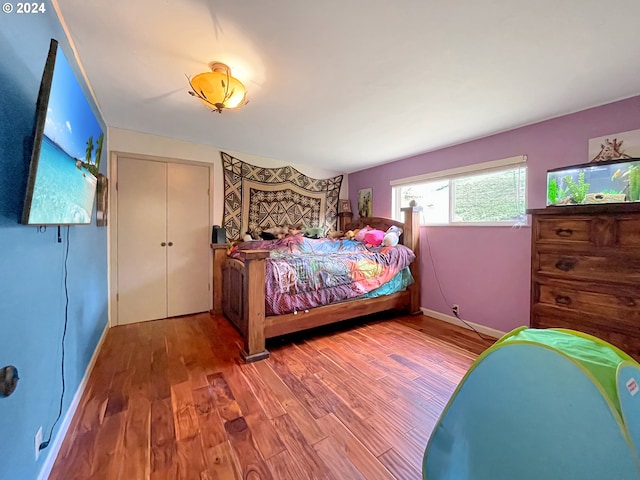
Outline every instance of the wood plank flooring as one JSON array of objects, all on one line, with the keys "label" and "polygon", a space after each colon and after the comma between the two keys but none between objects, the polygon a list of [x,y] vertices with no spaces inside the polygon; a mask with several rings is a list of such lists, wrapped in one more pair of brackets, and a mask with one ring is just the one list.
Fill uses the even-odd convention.
[{"label": "wood plank flooring", "polygon": [[109,331],[80,404],[51,473],[50,479],[204,479],[300,480],[305,479],[421,479],[422,456],[431,430],[460,380],[477,355],[493,342],[481,340],[474,332],[424,317],[373,317],[365,323],[349,323],[277,339],[268,344],[272,356],[267,360],[247,365],[238,358],[240,336],[224,318],[203,314],[116,327]]}]

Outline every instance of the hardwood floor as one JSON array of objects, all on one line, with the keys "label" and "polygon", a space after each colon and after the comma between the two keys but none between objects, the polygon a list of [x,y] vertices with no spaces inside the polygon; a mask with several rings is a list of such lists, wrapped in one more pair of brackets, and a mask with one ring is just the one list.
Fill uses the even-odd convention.
[{"label": "hardwood floor", "polygon": [[246,365],[238,358],[240,336],[224,318],[203,314],[116,327],[109,331],[49,479],[272,479],[276,480],[327,479],[421,479],[422,457],[432,428],[460,380],[477,355],[493,342],[481,340],[471,331],[420,316],[395,318],[380,316],[367,322],[276,339],[268,345],[272,356],[268,360]]}]

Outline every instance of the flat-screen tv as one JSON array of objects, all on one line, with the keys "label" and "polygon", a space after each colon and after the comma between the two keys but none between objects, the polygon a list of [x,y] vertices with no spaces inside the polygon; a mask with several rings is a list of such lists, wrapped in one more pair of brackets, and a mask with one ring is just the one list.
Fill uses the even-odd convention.
[{"label": "flat-screen tv", "polygon": [[77,79],[57,41],[52,38],[44,70],[37,101],[35,130],[22,219],[21,223],[29,225],[70,225],[91,223],[99,167],[102,154],[104,135],[101,127]]}]

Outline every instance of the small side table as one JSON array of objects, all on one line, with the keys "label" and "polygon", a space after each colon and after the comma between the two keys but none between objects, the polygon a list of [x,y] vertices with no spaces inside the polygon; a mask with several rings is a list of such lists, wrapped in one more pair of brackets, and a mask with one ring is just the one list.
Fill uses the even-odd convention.
[{"label": "small side table", "polygon": [[213,258],[212,287],[211,289],[212,293],[212,305],[211,314],[216,315],[221,315],[223,310],[222,307],[223,296],[222,289],[222,265],[226,256],[229,245],[225,243],[220,244],[209,244],[213,252]]},{"label": "small side table", "polygon": [[339,218],[338,224],[338,228],[339,230],[344,232],[345,230],[345,226],[350,223],[351,223],[353,215],[353,213],[351,212],[341,212],[337,214]]}]

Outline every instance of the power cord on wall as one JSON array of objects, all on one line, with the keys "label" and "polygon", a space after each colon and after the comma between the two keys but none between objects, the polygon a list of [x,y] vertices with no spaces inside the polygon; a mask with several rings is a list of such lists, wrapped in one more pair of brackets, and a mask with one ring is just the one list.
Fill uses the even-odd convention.
[{"label": "power cord on wall", "polygon": [[[68,315],[69,297],[67,280],[68,276],[68,269],[67,265],[69,252],[69,233],[70,227],[67,225],[66,238],[66,247],[64,261],[64,284],[65,300],[64,325],[61,346],[61,379],[62,389],[60,398],[59,411],[56,419],[49,433],[47,440],[42,442],[39,446],[39,450],[42,450],[48,447],[50,443],[54,429],[61,417],[63,408],[63,402],[65,391],[65,340],[67,331],[68,319]],[[58,227],[58,240],[60,243],[60,227]]]},{"label": "power cord on wall", "polygon": [[479,331],[466,321],[460,317],[459,312],[457,307],[450,303],[447,299],[438,276],[437,270],[434,263],[432,252],[429,240],[428,227],[425,230],[425,237],[427,241],[427,249],[433,273],[436,280],[437,285],[442,298],[448,307],[451,311],[454,317],[464,324],[467,328],[475,332],[481,340],[490,341],[492,342],[496,340],[494,338],[482,335]]}]

